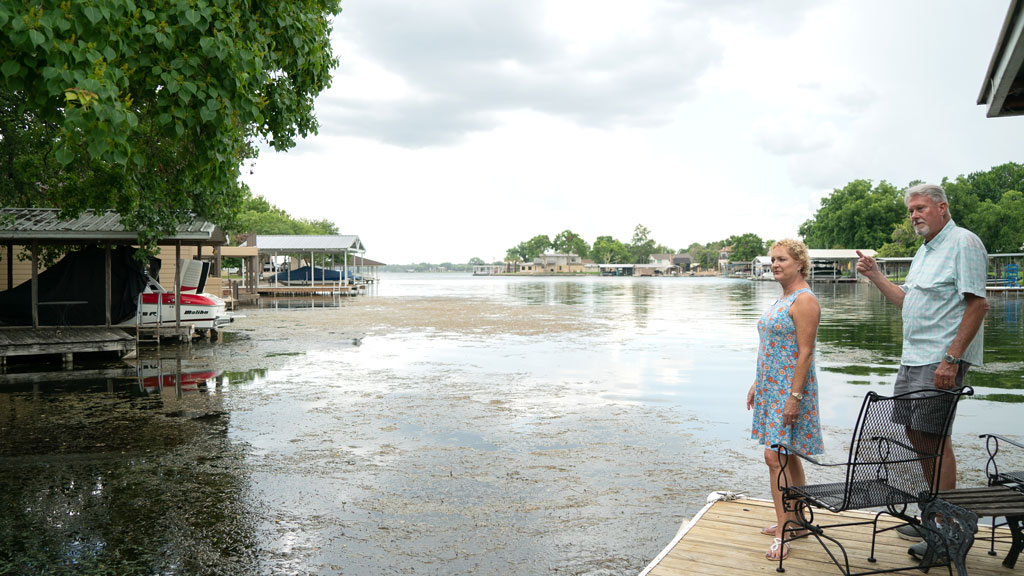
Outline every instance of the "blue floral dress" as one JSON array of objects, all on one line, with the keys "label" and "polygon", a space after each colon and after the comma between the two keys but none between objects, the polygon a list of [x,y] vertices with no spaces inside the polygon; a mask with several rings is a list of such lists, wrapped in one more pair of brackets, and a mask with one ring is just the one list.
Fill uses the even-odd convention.
[{"label": "blue floral dress", "polygon": [[760,341],[758,354],[751,437],[763,445],[770,446],[777,443],[786,443],[806,454],[819,454],[824,452],[818,407],[818,390],[815,365],[813,356],[805,385],[802,391],[805,395],[801,403],[801,411],[796,421],[790,428],[782,428],[782,409],[791,391],[798,354],[795,325],[789,314],[789,309],[799,294],[806,292],[813,294],[807,287],[777,301],[762,316],[758,322]]}]

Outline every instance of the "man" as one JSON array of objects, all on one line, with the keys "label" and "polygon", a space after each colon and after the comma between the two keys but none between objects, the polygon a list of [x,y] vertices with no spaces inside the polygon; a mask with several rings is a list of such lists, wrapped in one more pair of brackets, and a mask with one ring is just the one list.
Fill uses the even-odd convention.
[{"label": "man", "polygon": [[[936,185],[922,184],[906,189],[904,198],[914,231],[925,239],[914,257],[904,284],[897,287],[880,272],[874,259],[858,252],[857,271],[869,279],[891,303],[901,308],[903,323],[903,343],[901,361],[894,388],[894,394],[933,388],[949,389],[962,386],[963,378],[970,366],[982,364],[983,321],[989,307],[986,299],[987,251],[977,235],[953,223],[944,189]],[[939,472],[938,490],[948,490],[956,488],[956,463],[950,436],[933,440],[943,442],[944,456]],[[897,530],[901,535],[909,539],[920,539],[917,529],[909,524]]]}]

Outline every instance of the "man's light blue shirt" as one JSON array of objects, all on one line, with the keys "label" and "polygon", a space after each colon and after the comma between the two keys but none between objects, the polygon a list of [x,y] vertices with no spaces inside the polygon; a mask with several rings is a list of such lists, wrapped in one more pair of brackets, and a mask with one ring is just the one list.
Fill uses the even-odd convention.
[{"label": "man's light blue shirt", "polygon": [[[919,366],[941,362],[960,326],[966,307],[965,293],[985,298],[988,260],[987,251],[978,236],[968,230],[958,227],[951,219],[934,238],[920,247],[914,257],[905,282],[901,287],[906,294],[902,307],[903,331],[903,345],[901,363],[910,366]],[[963,354],[962,359],[974,366],[982,365],[983,325]]]}]

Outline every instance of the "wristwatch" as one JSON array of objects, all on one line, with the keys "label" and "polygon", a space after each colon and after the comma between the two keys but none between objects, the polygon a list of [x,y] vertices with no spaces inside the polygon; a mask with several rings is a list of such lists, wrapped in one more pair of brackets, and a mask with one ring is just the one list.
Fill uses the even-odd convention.
[{"label": "wristwatch", "polygon": [[961,358],[952,356],[948,352],[944,354],[944,361],[950,364],[958,365],[961,361]]},{"label": "wristwatch", "polygon": [[804,397],[804,393],[792,392],[791,391],[791,396],[798,400],[798,401],[802,401]]}]

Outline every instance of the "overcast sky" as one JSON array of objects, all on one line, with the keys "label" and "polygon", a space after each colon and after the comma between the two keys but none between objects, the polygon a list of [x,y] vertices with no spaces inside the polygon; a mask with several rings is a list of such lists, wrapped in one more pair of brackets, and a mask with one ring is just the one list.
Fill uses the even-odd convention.
[{"label": "overcast sky", "polygon": [[367,248],[366,257],[387,263],[501,261],[507,249],[536,235],[572,230],[589,242],[604,234],[629,243],[636,224],[646,225],[655,241],[675,249],[752,231],[765,239],[795,237],[800,224],[814,215],[822,196],[854,179],[885,180],[902,187],[912,180],[936,181],[1022,159],[1024,118],[987,119],[976,102],[1010,0],[847,1],[663,0],[343,0],[332,41],[340,63],[332,86],[316,102],[321,131],[285,154],[264,150],[244,179],[254,191],[296,217],[334,220],[342,234],[359,234]]}]

